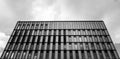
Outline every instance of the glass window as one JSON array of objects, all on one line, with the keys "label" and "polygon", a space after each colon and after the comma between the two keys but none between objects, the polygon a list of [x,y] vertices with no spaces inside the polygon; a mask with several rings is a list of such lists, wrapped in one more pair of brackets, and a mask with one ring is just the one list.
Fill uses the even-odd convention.
[{"label": "glass window", "polygon": [[72,51],[70,51],[70,59],[73,59]]},{"label": "glass window", "polygon": [[83,50],[81,53],[81,55],[82,59],[85,59],[85,54]]},{"label": "glass window", "polygon": [[43,59],[43,52],[45,51],[41,51],[40,55],[40,59]]},{"label": "glass window", "polygon": [[109,55],[108,55],[107,51],[105,51],[105,55],[107,59],[109,59]]},{"label": "glass window", "polygon": [[84,48],[82,47],[84,47],[82,43],[80,43],[80,49],[83,50]]},{"label": "glass window", "polygon": [[40,27],[40,29],[43,29],[43,24],[41,24]]},{"label": "glass window", "polygon": [[98,59],[97,56],[96,52],[94,51],[93,50],[94,59]]},{"label": "glass window", "polygon": [[87,42],[85,45],[87,50],[89,50],[89,47]]},{"label": "glass window", "polygon": [[100,50],[101,49],[99,43],[96,43],[97,50],[98,48]]},{"label": "glass window", "polygon": [[116,58],[114,52],[115,51],[110,51],[111,55],[113,59]]},{"label": "glass window", "polygon": [[88,59],[92,59],[91,56],[90,51],[87,51],[87,53]]},{"label": "glass window", "polygon": [[99,51],[99,53],[100,59],[104,59],[103,55],[101,51]]},{"label": "glass window", "polygon": [[64,53],[64,59],[67,59],[67,54],[65,50]]},{"label": "glass window", "polygon": [[52,51],[52,59],[55,59],[55,51]]},{"label": "glass window", "polygon": [[87,36],[85,36],[85,42],[88,42]]},{"label": "glass window", "polygon": [[91,43],[91,49],[94,50],[95,48],[94,43]]},{"label": "glass window", "polygon": [[49,59],[49,51],[47,51],[46,55],[46,59]]},{"label": "glass window", "polygon": [[100,44],[102,45],[103,49],[106,49],[106,47],[104,43]]}]

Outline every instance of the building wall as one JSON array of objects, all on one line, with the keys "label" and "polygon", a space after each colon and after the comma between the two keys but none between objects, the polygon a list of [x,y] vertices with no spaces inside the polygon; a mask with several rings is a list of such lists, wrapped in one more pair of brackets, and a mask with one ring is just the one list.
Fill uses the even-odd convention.
[{"label": "building wall", "polygon": [[107,59],[115,59],[119,58],[119,57],[114,46],[114,45],[108,32],[103,21],[58,21],[60,22],[56,21],[18,21],[18,22],[15,27],[7,44],[5,48],[1,58],[4,59],[19,59],[17,58],[24,59],[61,59]]}]

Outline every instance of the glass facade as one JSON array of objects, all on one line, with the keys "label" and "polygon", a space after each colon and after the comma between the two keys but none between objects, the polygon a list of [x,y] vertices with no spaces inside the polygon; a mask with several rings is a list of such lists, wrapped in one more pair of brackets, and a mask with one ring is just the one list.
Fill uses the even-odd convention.
[{"label": "glass facade", "polygon": [[7,44],[2,54],[1,59],[119,59],[118,53],[117,52],[111,39],[109,34],[103,21],[18,21],[15,27]]}]

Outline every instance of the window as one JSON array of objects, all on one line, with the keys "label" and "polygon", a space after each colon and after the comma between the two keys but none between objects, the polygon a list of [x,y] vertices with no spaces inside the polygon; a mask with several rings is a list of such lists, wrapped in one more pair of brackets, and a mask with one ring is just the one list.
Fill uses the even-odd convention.
[{"label": "window", "polygon": [[38,51],[35,51],[34,56],[35,56],[34,59],[37,59]]},{"label": "window", "polygon": [[40,27],[40,29],[43,29],[43,24],[41,24]]},{"label": "window", "polygon": [[46,29],[45,31],[44,29],[44,34],[42,35],[46,35],[47,33]]},{"label": "window", "polygon": [[34,29],[34,25],[36,24],[32,24],[31,29]]},{"label": "window", "polygon": [[52,59],[55,59],[55,51],[52,51]]},{"label": "window", "polygon": [[17,50],[18,44],[19,43],[16,43],[13,49],[13,50]]},{"label": "window", "polygon": [[93,50],[94,59],[98,59],[97,56],[96,52],[94,51]]},{"label": "window", "polygon": [[99,43],[96,43],[96,46],[99,51],[101,49]]},{"label": "window", "polygon": [[65,50],[64,52],[64,56],[63,54],[64,58],[65,59],[67,59],[67,54]]},{"label": "window", "polygon": [[46,55],[46,59],[49,59],[49,51],[47,51]]},{"label": "window", "polygon": [[59,50],[58,53],[58,59],[61,59],[61,54]]},{"label": "window", "polygon": [[39,44],[37,44],[35,50],[39,50]]},{"label": "window", "polygon": [[82,43],[80,43],[80,49],[83,50],[84,48],[82,47],[84,47]]},{"label": "window", "polygon": [[78,51],[74,51],[76,52],[76,59],[79,59],[79,55]]},{"label": "window", "polygon": [[31,43],[30,50],[33,50],[34,45],[32,44]]},{"label": "window", "polygon": [[112,58],[115,59],[116,58],[114,52],[115,51],[110,51]]},{"label": "window", "polygon": [[86,35],[84,38],[84,42],[88,42],[87,39]]},{"label": "window", "polygon": [[105,51],[105,55],[107,59],[109,59],[109,55],[108,55],[107,51]]},{"label": "window", "polygon": [[61,35],[61,30],[58,31],[59,35]]},{"label": "window", "polygon": [[74,43],[74,48],[73,49],[77,50],[78,49],[77,44],[78,43]]},{"label": "window", "polygon": [[104,43],[101,44],[104,50],[106,49],[106,47]]},{"label": "window", "polygon": [[87,53],[88,59],[92,59],[91,56],[90,51],[87,51]]},{"label": "window", "polygon": [[70,51],[70,59],[73,59],[72,51]]},{"label": "window", "polygon": [[26,32],[26,35],[30,35],[30,30],[26,30],[27,34]]},{"label": "window", "polygon": [[22,58],[25,59],[26,55],[26,51],[23,51]]},{"label": "window", "polygon": [[109,44],[111,43],[107,43],[107,45],[108,49],[112,49],[111,45]]},{"label": "window", "polygon": [[85,54],[83,50],[81,53],[81,55],[82,59],[85,59]]},{"label": "window", "polygon": [[89,50],[89,46],[87,42],[85,45],[85,46],[87,50]]},{"label": "window", "polygon": [[103,55],[101,51],[99,51],[99,53],[100,59],[104,59]]},{"label": "window", "polygon": [[41,51],[40,55],[40,59],[43,59],[43,52],[45,51]]},{"label": "window", "polygon": [[38,29],[39,25],[40,24],[36,24],[35,29]]}]

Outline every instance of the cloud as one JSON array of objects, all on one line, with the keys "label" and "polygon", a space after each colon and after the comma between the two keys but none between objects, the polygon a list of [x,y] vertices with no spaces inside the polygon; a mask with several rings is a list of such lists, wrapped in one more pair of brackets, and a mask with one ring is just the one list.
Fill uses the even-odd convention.
[{"label": "cloud", "polygon": [[120,20],[119,14],[120,16],[120,9],[119,4],[120,6],[120,1],[118,0],[90,0],[92,1],[86,0],[55,0],[0,0],[0,31],[10,35],[15,25],[18,20],[34,20],[32,21],[39,20],[37,21],[46,20],[84,20],[89,19],[96,20],[104,20],[107,27],[109,31],[114,43],[119,43],[119,41],[117,41],[119,37],[116,38],[117,35],[118,37],[120,34],[117,34],[119,28],[120,23],[118,22],[120,22],[119,18]]},{"label": "cloud", "polygon": [[6,45],[9,38],[9,35],[4,34],[6,33],[0,32],[0,57],[2,53],[2,52],[4,49]]},{"label": "cloud", "polygon": [[[46,20],[89,20],[87,19],[94,20],[104,20],[110,34],[112,38],[114,43],[120,43],[120,30],[120,16],[119,18],[120,12],[120,1],[118,0],[0,0],[0,44],[2,48],[0,48],[0,50],[3,50],[4,47],[6,42],[13,29],[15,25],[18,20],[34,20],[32,21],[39,20],[37,21]],[[8,34],[10,34],[9,35],[5,35]]]},{"label": "cloud", "polygon": [[120,25],[119,21],[120,22],[119,18],[120,20],[119,14],[120,16],[120,1],[118,0],[89,0],[91,1],[87,0],[53,0],[49,1],[45,0],[35,0],[33,3],[33,9],[32,11],[34,16],[35,16],[33,20],[104,20],[107,27],[109,31],[114,43],[120,43],[120,41],[118,41],[118,37],[116,40],[116,36],[120,36],[120,34],[117,34],[118,31],[116,31],[120,28],[119,24]]},{"label": "cloud", "polygon": [[14,27],[18,20],[28,20],[28,18],[32,18],[31,12],[32,8],[31,10],[32,6],[32,1],[34,0],[0,0],[0,30],[1,32],[5,32],[6,34],[10,34],[12,31]]}]

